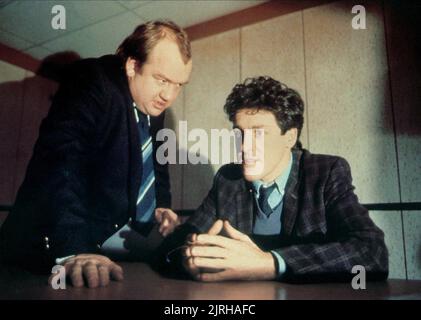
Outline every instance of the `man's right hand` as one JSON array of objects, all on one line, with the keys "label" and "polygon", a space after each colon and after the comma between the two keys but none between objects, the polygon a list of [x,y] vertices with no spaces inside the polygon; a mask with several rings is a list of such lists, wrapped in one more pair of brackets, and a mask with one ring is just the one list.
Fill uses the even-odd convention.
[{"label": "man's right hand", "polygon": [[[194,279],[199,280],[201,271],[204,271],[196,266],[195,265],[193,259],[187,252],[184,253],[183,266],[184,268]],[[221,220],[217,220],[209,230],[207,233],[209,235],[217,235],[222,232],[223,226],[223,221]],[[197,235],[198,234],[192,234],[188,236],[188,241],[187,246],[189,243],[193,243],[196,241]],[[190,250],[190,247],[188,246],[186,250]]]},{"label": "man's right hand", "polygon": [[[108,286],[110,279],[118,281],[123,280],[123,269],[118,265],[105,256],[94,254],[80,254],[66,260],[63,265],[65,268],[67,279],[69,279],[74,287],[81,287],[85,284],[90,288],[95,288],[99,286]],[[49,280],[50,284],[53,276],[51,276]]]}]

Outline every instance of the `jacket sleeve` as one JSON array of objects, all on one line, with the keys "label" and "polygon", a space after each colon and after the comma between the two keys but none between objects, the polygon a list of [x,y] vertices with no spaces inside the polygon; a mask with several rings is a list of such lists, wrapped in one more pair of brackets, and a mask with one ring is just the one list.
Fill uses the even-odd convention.
[{"label": "jacket sleeve", "polygon": [[349,280],[354,276],[351,271],[354,266],[359,265],[363,266],[367,273],[367,278],[373,280],[386,278],[388,274],[388,252],[384,242],[384,234],[371,220],[366,209],[360,204],[353,190],[350,168],[346,160],[339,158],[332,166],[324,191],[326,214],[329,242],[293,245],[276,250],[286,262],[287,267],[283,279],[294,281],[304,281]]},{"label": "jacket sleeve", "polygon": [[[98,250],[90,238],[90,229],[94,227],[90,225],[91,204],[90,189],[94,183],[90,169],[95,165],[92,160],[92,154],[96,152],[98,127],[106,112],[107,93],[99,75],[92,70],[85,70],[78,68],[72,72],[60,87],[54,98],[48,115],[42,123],[32,158],[28,167],[26,176],[16,202],[16,210],[13,214],[15,218],[24,220],[25,216],[34,215],[26,221],[32,221],[32,226],[26,226],[30,232],[40,233],[40,238],[46,236],[49,240],[49,249],[47,255],[52,259],[69,255],[87,252],[94,252]],[[18,239],[17,243],[26,243],[28,239]]]}]

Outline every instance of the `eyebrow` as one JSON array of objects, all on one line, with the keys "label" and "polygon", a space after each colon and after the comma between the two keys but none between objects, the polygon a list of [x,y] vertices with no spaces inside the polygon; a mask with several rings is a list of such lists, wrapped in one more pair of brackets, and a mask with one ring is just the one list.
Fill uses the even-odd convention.
[{"label": "eyebrow", "polygon": [[160,73],[158,73],[154,75],[160,77],[173,84],[179,84],[184,85],[189,83],[189,81],[183,82],[176,82],[170,79],[164,75]]}]

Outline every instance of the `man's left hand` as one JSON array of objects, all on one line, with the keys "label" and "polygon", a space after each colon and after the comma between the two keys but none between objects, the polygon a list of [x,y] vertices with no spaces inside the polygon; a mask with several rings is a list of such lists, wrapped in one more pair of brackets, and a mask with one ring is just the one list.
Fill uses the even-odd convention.
[{"label": "man's left hand", "polygon": [[155,209],[155,217],[159,224],[160,224],[159,229],[160,234],[165,237],[174,231],[175,228],[180,224],[180,220],[178,215],[173,211],[171,209],[165,208],[159,208]]},{"label": "man's left hand", "polygon": [[194,277],[202,281],[244,280],[270,280],[275,278],[276,274],[274,259],[271,253],[262,251],[248,236],[240,232],[231,226],[228,221],[224,221],[224,229],[228,237],[217,235],[201,234],[193,236],[189,245],[184,251],[185,258],[189,260],[191,265],[203,271]]}]

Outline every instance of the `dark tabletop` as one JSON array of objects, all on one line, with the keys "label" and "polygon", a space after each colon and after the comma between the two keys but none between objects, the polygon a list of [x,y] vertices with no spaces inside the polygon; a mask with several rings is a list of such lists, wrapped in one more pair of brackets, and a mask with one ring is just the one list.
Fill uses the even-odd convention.
[{"label": "dark tabletop", "polygon": [[227,299],[236,300],[311,299],[421,299],[421,281],[393,280],[382,282],[368,282],[365,290],[354,290],[350,283],[298,284],[287,284],[274,281],[237,281],[214,283],[203,283],[186,280],[179,280],[164,278],[152,270],[144,263],[120,263],[124,270],[125,279],[121,282],[112,281],[108,287],[91,289],[87,288],[73,288],[70,284],[64,289],[54,290],[47,282],[48,275],[37,275],[15,268],[0,266],[0,299],[129,299],[180,300],[189,299],[222,300]]}]

